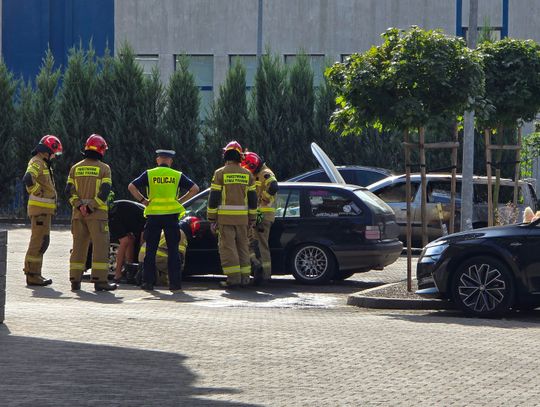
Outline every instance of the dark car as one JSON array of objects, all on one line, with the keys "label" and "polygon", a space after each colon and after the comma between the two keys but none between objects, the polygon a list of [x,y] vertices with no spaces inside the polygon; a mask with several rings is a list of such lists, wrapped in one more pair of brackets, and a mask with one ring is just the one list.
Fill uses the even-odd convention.
[{"label": "dark car", "polygon": [[540,304],[540,220],[529,224],[521,224],[487,228],[453,234],[440,238],[429,244],[424,248],[417,264],[418,295],[426,297],[446,299],[452,301],[469,315],[485,317],[501,316],[513,308],[534,308]]},{"label": "dark car", "polygon": [[[366,186],[393,175],[389,170],[374,167],[354,166],[336,166],[337,169],[344,179],[347,184]],[[331,182],[328,176],[322,168],[320,168],[296,176],[289,179],[288,182]]]},{"label": "dark car", "polygon": [[[272,227],[269,240],[271,249],[273,274],[292,274],[298,281],[314,284],[347,278],[357,272],[379,269],[394,262],[401,255],[402,243],[397,239],[398,229],[392,209],[381,200],[364,188],[352,185],[345,185],[316,183],[280,183],[280,189],[276,198],[276,219]],[[217,273],[221,271],[216,237],[209,226],[206,214],[207,202],[209,190],[205,190],[185,203],[186,216],[196,216],[202,219],[200,237],[190,240],[187,252],[185,268],[185,274],[202,274]]]}]

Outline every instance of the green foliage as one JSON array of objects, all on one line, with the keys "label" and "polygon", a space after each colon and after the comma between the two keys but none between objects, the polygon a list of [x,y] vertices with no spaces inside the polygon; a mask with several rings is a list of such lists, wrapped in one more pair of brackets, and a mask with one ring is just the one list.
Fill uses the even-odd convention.
[{"label": "green foliage", "polygon": [[[262,56],[255,76],[254,97],[254,109],[252,121],[252,136],[248,146],[250,150],[255,151],[261,155],[267,160],[279,179],[283,179],[293,174],[295,163],[300,159],[289,148],[287,119],[289,115],[288,110],[290,106],[289,99],[290,95],[287,78],[287,69],[279,56],[268,53]],[[306,146],[306,151],[310,147]]]},{"label": "green foliage", "polygon": [[160,137],[160,131],[157,121],[162,113],[158,111],[163,106],[160,100],[160,93],[156,86],[156,79],[154,74],[151,78],[145,78],[141,67],[137,64],[132,49],[125,43],[119,50],[116,59],[106,55],[101,61],[101,67],[96,88],[96,104],[97,132],[105,138],[109,145],[109,149],[105,156],[105,161],[109,162],[111,166],[113,179],[113,187],[117,198],[130,197],[126,187],[132,180],[150,166],[154,165],[154,155],[155,139]]},{"label": "green foliage", "polygon": [[448,36],[439,31],[426,31],[414,26],[408,31],[391,28],[383,34],[384,41],[382,45],[371,49],[363,54],[354,54],[343,63],[338,63],[328,70],[327,74],[335,87],[339,109],[334,113],[333,122],[334,128],[343,130],[347,133],[359,133],[367,126],[394,129],[418,128],[426,125],[432,117],[444,115],[458,115],[470,107],[474,100],[482,95],[484,85],[483,72],[479,57],[467,48],[465,42],[460,38]]},{"label": "green foliage", "polygon": [[0,196],[0,206],[7,204],[10,200],[13,187],[13,180],[18,175],[16,166],[13,160],[13,147],[15,143],[15,135],[16,119],[13,101],[17,84],[12,75],[8,70],[3,60],[0,57],[0,145],[8,147],[0,150],[0,184],[3,192]]},{"label": "green foliage", "polygon": [[528,121],[533,120],[540,109],[540,46],[532,40],[523,40],[507,38],[496,42],[484,42],[478,48],[477,53],[483,60],[485,75],[485,96],[495,108],[485,118],[481,118],[479,122],[482,128],[515,127],[518,120]]},{"label": "green foliage", "polygon": [[177,153],[176,160],[176,166],[183,170],[188,176],[199,184],[206,176],[204,157],[202,155],[202,146],[198,136],[200,128],[199,118],[200,96],[193,75],[189,72],[188,58],[184,57],[179,60],[179,67],[171,77],[167,92],[167,110],[164,117],[164,124],[170,148],[175,149]]},{"label": "green foliage", "polygon": [[533,161],[539,157],[540,157],[540,132],[535,132],[523,138],[521,154],[521,177],[526,178],[533,176]]},{"label": "green foliage", "polygon": [[[221,85],[218,98],[214,106],[207,119],[204,131],[205,144],[204,153],[208,162],[208,170],[212,171],[217,168],[222,164],[221,152],[226,143],[232,140],[236,140],[244,146],[249,144],[249,125],[248,108],[246,94],[246,70],[240,62],[236,61],[234,65],[229,71],[224,83]],[[212,174],[206,173],[206,179],[210,178]]]},{"label": "green foliage", "polygon": [[63,144],[64,152],[55,164],[57,185],[60,194],[65,185],[70,166],[81,159],[80,151],[87,137],[96,131],[96,94],[98,65],[96,60],[95,51],[90,43],[89,50],[85,50],[80,43],[77,48],[73,48],[69,50],[68,64],[63,76],[62,87],[58,95],[58,119],[59,136]]}]

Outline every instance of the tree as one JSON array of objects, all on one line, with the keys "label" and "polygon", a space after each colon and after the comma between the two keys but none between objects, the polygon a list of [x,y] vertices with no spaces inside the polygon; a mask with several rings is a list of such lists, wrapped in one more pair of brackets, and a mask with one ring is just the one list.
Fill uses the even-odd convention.
[{"label": "tree", "polygon": [[[431,119],[438,117],[456,117],[472,107],[472,101],[480,99],[484,89],[484,77],[479,57],[467,48],[465,42],[461,39],[447,36],[439,31],[426,31],[414,26],[408,31],[391,28],[383,34],[384,41],[382,45],[372,48],[364,54],[354,54],[343,63],[337,63],[329,70],[328,74],[337,94],[338,108],[334,114],[332,122],[334,129],[340,129],[347,133],[360,133],[367,127],[373,126],[378,128],[397,129],[403,131],[407,143],[409,130],[416,130],[419,136],[420,158],[422,181],[422,209],[423,241],[427,243],[427,230],[425,211],[426,203],[425,160],[423,151],[425,139],[425,128]],[[410,195],[409,169],[409,153],[406,147],[407,190]],[[410,247],[410,228],[408,228],[408,276],[411,276]],[[408,203],[407,218],[410,226],[410,199],[406,199]]]},{"label": "tree", "polygon": [[96,101],[97,72],[98,67],[94,50],[91,43],[86,51],[80,43],[77,48],[73,48],[69,50],[68,64],[63,76],[62,86],[58,95],[58,120],[59,136],[62,142],[64,150],[63,154],[56,164],[57,184],[59,191],[62,191],[66,181],[70,166],[81,159],[80,152],[87,137],[91,134],[97,132]]},{"label": "tree", "polygon": [[[479,126],[485,130],[486,137],[490,137],[491,133],[496,129],[496,145],[511,144],[520,144],[520,130],[515,128],[520,128],[520,122],[533,120],[540,109],[540,46],[532,40],[523,40],[506,38],[496,42],[483,42],[478,49],[478,54],[482,58],[485,75],[486,98],[493,107],[484,117],[477,121]],[[492,164],[487,162],[489,175],[493,164],[496,169],[496,183],[493,198],[493,203],[498,203],[499,182],[501,174],[501,165],[503,161],[503,154],[501,150],[497,150]],[[516,156],[506,157],[507,161],[515,161],[518,166],[519,151]],[[515,200],[517,197],[517,179],[516,187]],[[491,188],[487,188],[490,195],[491,195]],[[493,214],[490,214],[491,223]],[[516,170],[516,176],[520,172]]]},{"label": "tree", "polygon": [[189,62],[187,57],[181,57],[178,63],[178,68],[171,77],[167,91],[167,110],[164,117],[164,125],[170,147],[176,150],[177,154],[176,162],[194,181],[199,183],[205,180],[207,172],[201,144],[199,137],[200,126],[199,117],[200,95],[193,76],[189,70]]},{"label": "tree", "polygon": [[110,147],[104,159],[111,163],[113,186],[116,196],[121,198],[128,197],[127,187],[128,183],[154,163],[154,139],[159,133],[154,108],[160,104],[155,98],[159,97],[159,92],[150,92],[148,82],[144,77],[142,67],[136,63],[133,50],[126,43],[118,50],[118,56],[114,58],[107,54],[100,61],[101,69],[98,76],[96,89],[97,113],[97,130],[107,141]]},{"label": "tree", "polygon": [[3,148],[0,152],[0,184],[4,193],[0,197],[0,207],[6,206],[13,194],[14,180],[20,175],[17,171],[17,166],[13,165],[16,160],[14,156],[14,150],[12,147],[15,142],[14,135],[16,123],[16,118],[14,106],[14,97],[17,85],[12,75],[8,70],[3,60],[0,57],[0,118],[0,144],[3,146],[11,146],[7,148]]},{"label": "tree", "polygon": [[284,179],[294,174],[294,162],[298,161],[298,157],[289,149],[288,125],[289,91],[287,79],[287,69],[278,55],[273,56],[269,52],[262,56],[255,76],[253,111],[252,122],[253,130],[249,144],[253,150],[265,157],[279,178]]},{"label": "tree", "polygon": [[[230,140],[237,140],[244,147],[253,148],[249,143],[250,140],[248,136],[250,132],[247,100],[246,95],[246,70],[240,61],[236,61],[233,67],[229,70],[224,83],[220,86],[218,98],[209,114],[205,128],[205,147],[204,151],[208,164],[208,168],[210,171],[218,167],[222,163],[221,150]],[[207,174],[207,179],[213,174]]]},{"label": "tree", "polygon": [[[307,56],[304,54],[299,54],[289,72],[289,87],[288,130],[287,141],[288,149],[288,153],[295,157],[300,157],[306,154],[313,139],[314,125],[314,118],[315,96],[313,82],[314,75]],[[294,160],[289,163],[291,174],[302,172],[309,169],[311,163],[307,160]]]}]

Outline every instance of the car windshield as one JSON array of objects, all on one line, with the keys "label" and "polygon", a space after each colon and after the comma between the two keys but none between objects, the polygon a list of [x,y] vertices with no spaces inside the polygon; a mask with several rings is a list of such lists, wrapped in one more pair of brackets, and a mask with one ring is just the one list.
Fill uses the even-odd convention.
[{"label": "car windshield", "polygon": [[374,213],[381,214],[392,214],[394,213],[391,207],[373,193],[367,190],[361,190],[360,189],[353,191]]}]

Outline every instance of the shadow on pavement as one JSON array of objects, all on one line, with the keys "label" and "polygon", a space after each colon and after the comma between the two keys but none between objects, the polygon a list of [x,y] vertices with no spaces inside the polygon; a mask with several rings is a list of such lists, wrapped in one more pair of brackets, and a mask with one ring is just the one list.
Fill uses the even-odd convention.
[{"label": "shadow on pavement", "polygon": [[123,298],[121,295],[121,291],[115,290],[117,291],[106,292],[108,291],[95,292],[92,284],[83,284],[82,289],[74,292],[77,300],[90,301],[98,303],[109,304],[118,304],[123,303]]},{"label": "shadow on pavement", "polygon": [[406,315],[389,313],[384,315],[390,318],[411,322],[432,324],[436,323],[443,324],[456,324],[474,327],[491,327],[511,329],[533,328],[537,329],[540,322],[540,309],[536,310],[523,312],[511,312],[504,318],[499,319],[491,318],[480,318],[468,317],[459,311],[455,310],[435,311],[426,311],[422,314],[410,314]]},{"label": "shadow on pavement", "polygon": [[7,326],[0,324],[0,392],[3,405],[32,406],[160,406],[251,406],[251,404],[205,399],[205,397],[213,395],[232,395],[240,393],[240,389],[224,388],[201,388],[193,386],[197,376],[184,365],[186,357],[181,354],[61,341],[11,335]]},{"label": "shadow on pavement", "polygon": [[32,297],[38,298],[53,299],[68,299],[72,298],[68,296],[63,296],[64,293],[50,286],[44,287],[26,287],[30,290],[32,290]]}]

